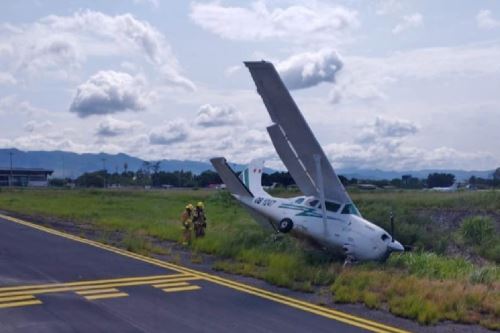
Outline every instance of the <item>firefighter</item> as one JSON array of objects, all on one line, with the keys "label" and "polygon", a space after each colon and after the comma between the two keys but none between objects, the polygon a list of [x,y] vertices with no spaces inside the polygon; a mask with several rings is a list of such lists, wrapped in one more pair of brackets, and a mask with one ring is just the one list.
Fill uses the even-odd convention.
[{"label": "firefighter", "polygon": [[193,210],[194,208],[192,204],[188,204],[185,208],[185,211],[182,213],[181,218],[182,223],[183,227],[183,240],[182,244],[184,245],[188,245],[191,241],[191,230],[193,222]]},{"label": "firefighter", "polygon": [[206,218],[204,210],[204,206],[202,202],[198,202],[195,209],[193,217],[194,224],[195,236],[196,238],[205,236],[205,230],[207,225],[206,222]]}]

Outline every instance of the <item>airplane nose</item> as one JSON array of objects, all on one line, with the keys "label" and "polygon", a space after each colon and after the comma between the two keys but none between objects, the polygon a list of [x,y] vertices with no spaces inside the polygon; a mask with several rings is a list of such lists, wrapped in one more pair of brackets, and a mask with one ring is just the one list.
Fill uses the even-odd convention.
[{"label": "airplane nose", "polygon": [[404,250],[404,248],[401,243],[395,240],[393,240],[387,244],[388,250],[388,251],[395,252],[403,252]]}]

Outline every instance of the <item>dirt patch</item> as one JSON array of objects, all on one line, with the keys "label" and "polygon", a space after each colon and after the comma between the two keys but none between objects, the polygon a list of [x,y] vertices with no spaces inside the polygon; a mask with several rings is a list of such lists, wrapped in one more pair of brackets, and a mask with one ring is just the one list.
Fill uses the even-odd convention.
[{"label": "dirt patch", "polygon": [[[316,287],[313,293],[300,292],[274,286],[262,280],[213,270],[213,265],[219,258],[211,255],[195,253],[176,242],[156,239],[147,235],[146,240],[163,251],[162,254],[149,254],[153,257],[166,261],[171,262],[204,272],[209,273],[277,293],[360,316],[372,320],[415,332],[427,332],[431,333],[444,332],[465,333],[470,332],[474,333],[493,332],[478,325],[465,325],[448,322],[443,322],[433,326],[422,326],[410,320],[394,316],[387,311],[370,309],[361,304],[337,304],[333,302],[332,295],[328,287]],[[112,245],[117,247],[124,248],[123,241],[127,235],[124,231],[99,229],[94,224],[43,216],[30,215],[6,212],[1,212],[9,215],[30,221],[37,224],[45,226],[74,235]]]}]

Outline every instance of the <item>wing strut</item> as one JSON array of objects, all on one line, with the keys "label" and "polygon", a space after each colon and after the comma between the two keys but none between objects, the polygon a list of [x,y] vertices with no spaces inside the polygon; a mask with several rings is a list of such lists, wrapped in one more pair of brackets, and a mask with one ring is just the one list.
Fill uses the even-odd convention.
[{"label": "wing strut", "polygon": [[316,182],[319,192],[320,196],[320,200],[322,211],[322,217],[324,230],[324,234],[327,235],[328,231],[327,230],[327,217],[326,204],[324,188],[323,175],[321,168],[321,155],[317,154],[314,154],[313,157],[315,162],[316,168],[316,173],[317,177]]}]

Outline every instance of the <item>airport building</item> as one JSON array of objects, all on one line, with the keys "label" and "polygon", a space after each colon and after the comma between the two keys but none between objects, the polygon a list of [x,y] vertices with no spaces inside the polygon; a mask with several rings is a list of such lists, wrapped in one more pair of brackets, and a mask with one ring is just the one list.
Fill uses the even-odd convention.
[{"label": "airport building", "polygon": [[14,169],[0,167],[0,186],[3,186],[40,187],[48,186],[48,177],[54,172],[51,170],[40,168],[12,168]]}]

